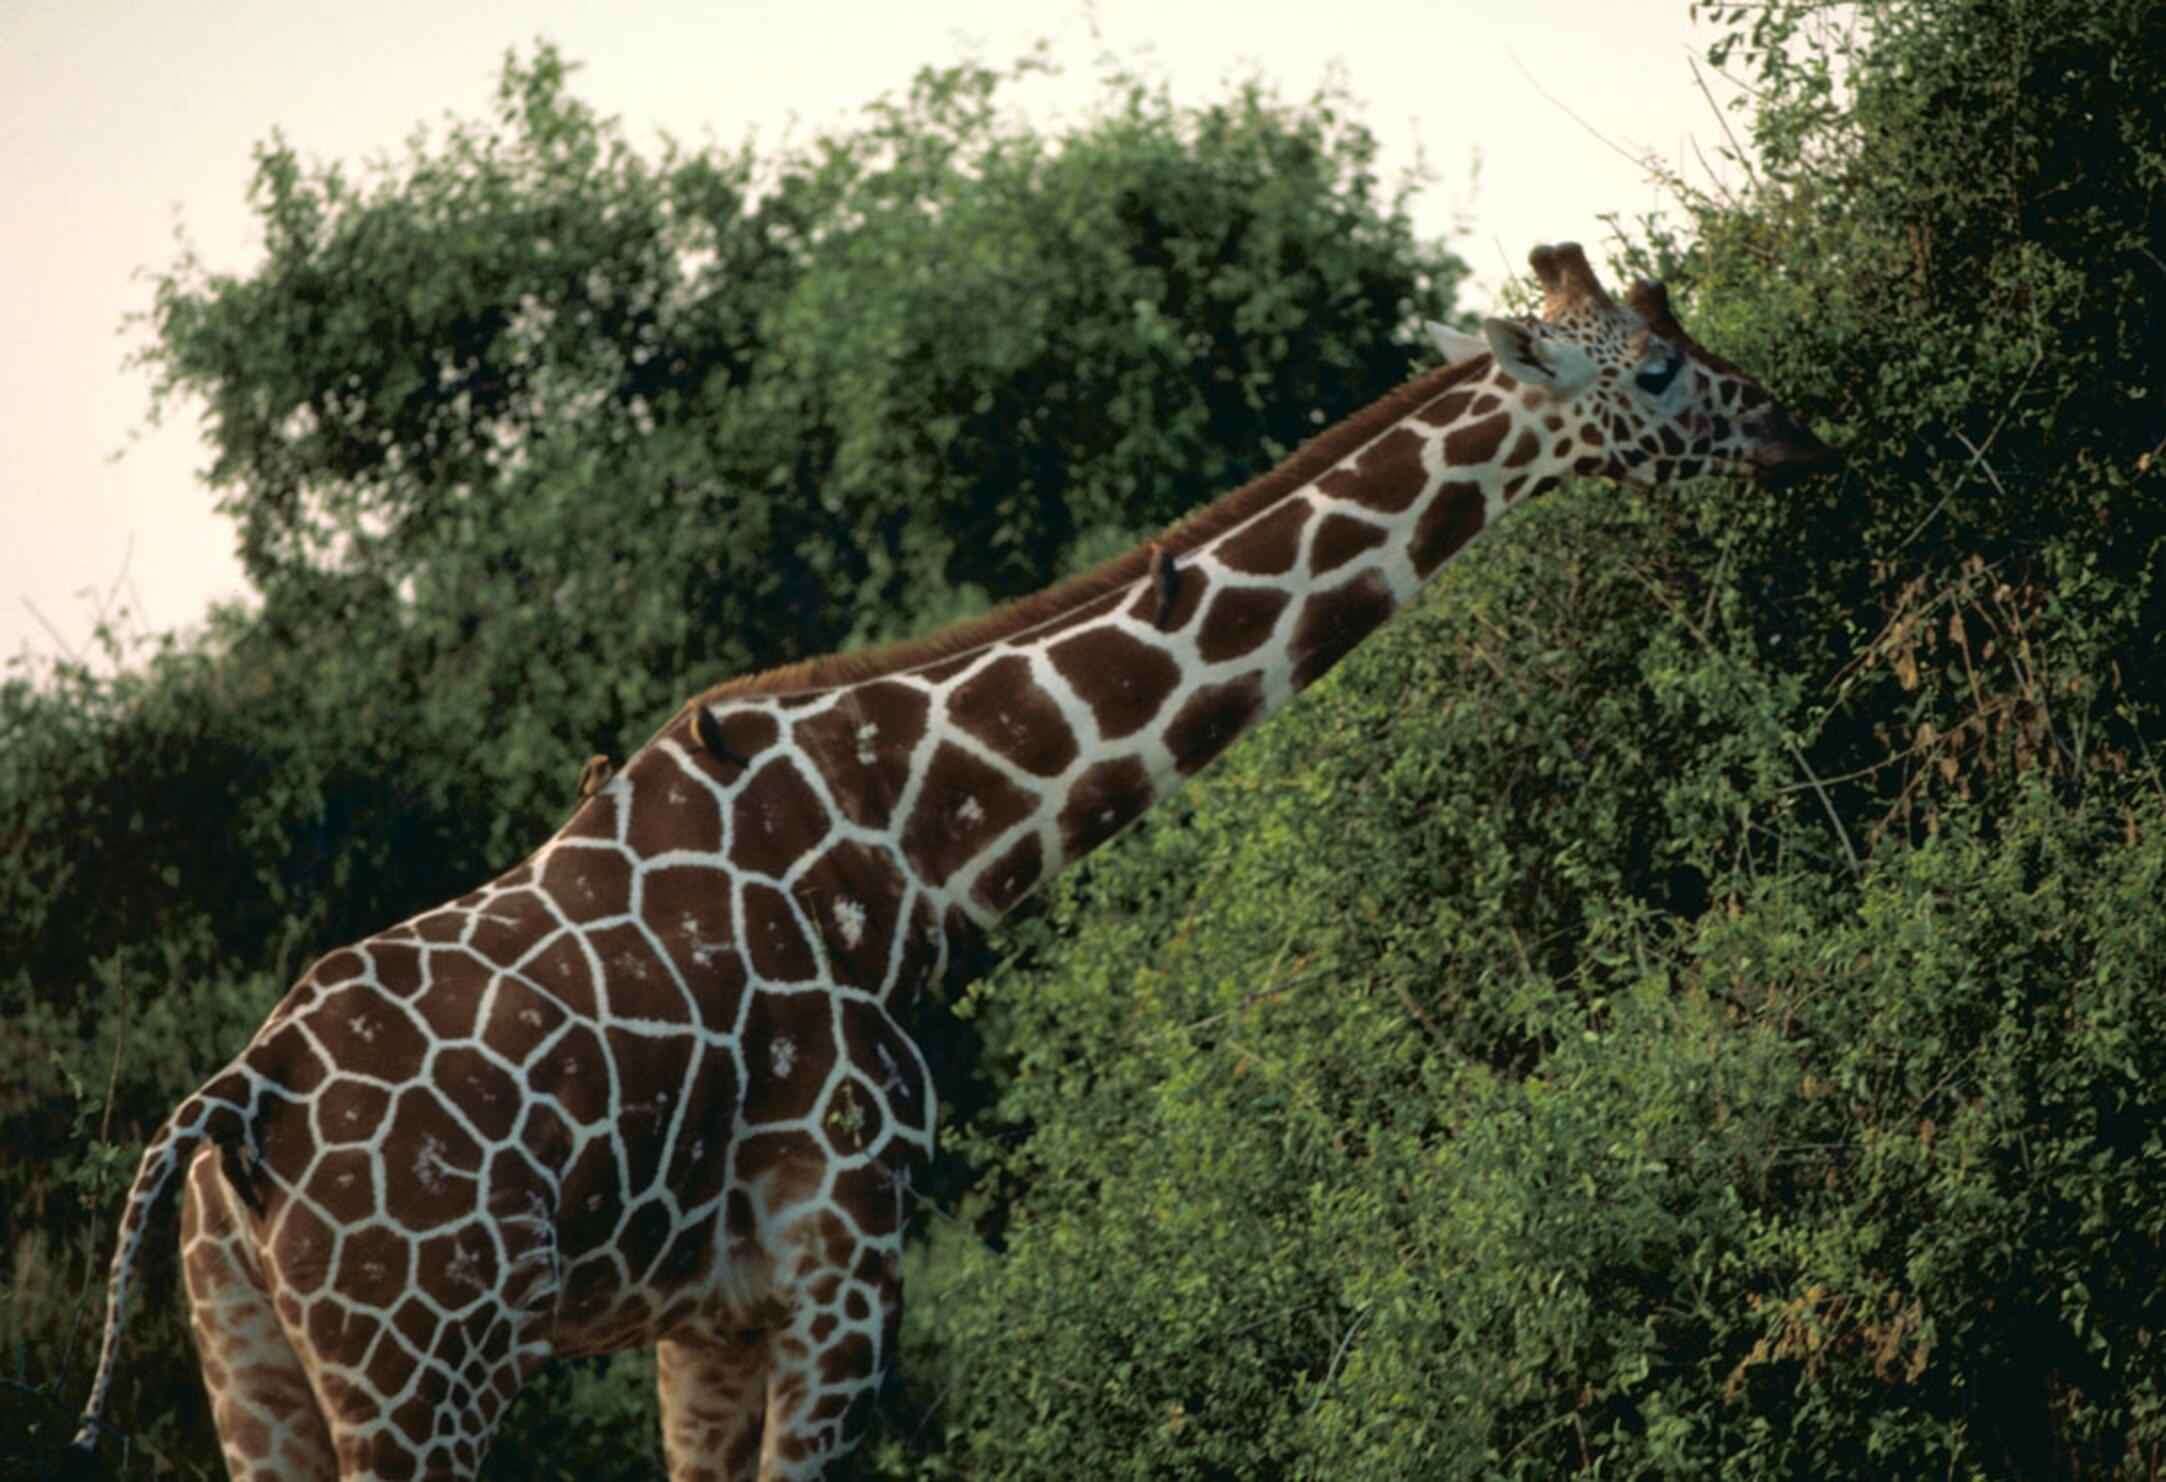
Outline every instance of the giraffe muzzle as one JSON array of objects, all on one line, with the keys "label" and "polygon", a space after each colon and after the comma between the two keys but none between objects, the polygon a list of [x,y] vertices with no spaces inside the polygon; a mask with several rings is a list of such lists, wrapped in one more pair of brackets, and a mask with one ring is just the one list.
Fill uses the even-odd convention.
[{"label": "giraffe muzzle", "polygon": [[1746,420],[1744,429],[1751,441],[1751,458],[1757,480],[1772,485],[1784,485],[1813,474],[1834,470],[1842,463],[1842,455],[1778,407]]}]

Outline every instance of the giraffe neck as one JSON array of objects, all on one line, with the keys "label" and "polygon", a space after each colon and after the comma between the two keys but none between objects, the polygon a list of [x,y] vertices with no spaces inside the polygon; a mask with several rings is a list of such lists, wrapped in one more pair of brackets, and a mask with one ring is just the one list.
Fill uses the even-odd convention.
[{"label": "giraffe neck", "polygon": [[[1432,372],[1311,442],[1282,467],[1127,556],[989,618],[866,657],[839,656],[723,686],[692,703],[700,734],[764,803],[739,824],[778,829],[777,869],[791,818],[827,816],[868,850],[895,860],[899,877],[865,893],[896,895],[893,913],[946,924],[990,925],[1041,882],[1102,844],[1327,670],[1415,595],[1424,581],[1510,504],[1570,473],[1565,420],[1481,356]],[[861,898],[836,899],[818,928],[831,954],[847,956],[865,936]],[[871,991],[897,981],[893,956],[854,974]]]}]

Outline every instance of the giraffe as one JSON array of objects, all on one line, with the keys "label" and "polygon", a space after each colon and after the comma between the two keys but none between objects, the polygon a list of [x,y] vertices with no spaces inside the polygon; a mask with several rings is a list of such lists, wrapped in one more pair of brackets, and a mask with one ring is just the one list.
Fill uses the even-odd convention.
[{"label": "giraffe", "polygon": [[180,1180],[182,1268],[201,1367],[228,1468],[235,1479],[473,1477],[505,1405],[548,1358],[654,1346],[670,1477],[812,1478],[851,1448],[896,1346],[909,1183],[934,1146],[934,1096],[909,1009],[964,935],[985,930],[1039,883],[1109,839],[1339,660],[1510,506],[1575,475],[1650,486],[1705,473],[1777,478],[1830,466],[1836,456],[1750,379],[1687,335],[1657,283],[1612,300],[1574,243],[1531,253],[1545,301],[1539,317],[1486,319],[1478,336],[1429,327],[1443,361],[1150,543],[1001,610],[921,639],[735,678],[695,697],[619,769],[590,762],[573,816],[537,851],[493,882],[314,962],[237,1057],[182,1103],[148,1145],[121,1220],[99,1363],[75,1446],[94,1450],[138,1252],[163,1192]]}]

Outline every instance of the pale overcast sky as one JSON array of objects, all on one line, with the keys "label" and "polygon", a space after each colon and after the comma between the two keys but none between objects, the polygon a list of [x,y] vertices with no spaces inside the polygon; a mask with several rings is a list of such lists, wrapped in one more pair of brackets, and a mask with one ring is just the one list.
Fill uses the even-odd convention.
[{"label": "pale overcast sky", "polygon": [[1690,67],[1710,37],[1689,22],[1687,0],[1337,0],[1332,5],[1099,0],[1093,5],[944,0],[873,6],[850,0],[621,0],[611,3],[386,0],[332,9],[261,0],[154,6],[135,0],[0,0],[0,269],[8,286],[0,352],[0,657],[86,649],[100,603],[117,587],[140,631],[193,626],[213,599],[245,595],[229,527],[196,474],[207,462],[194,407],[174,406],[164,427],[145,433],[149,379],[123,362],[140,339],[121,324],[150,301],[140,269],[169,266],[182,228],[211,270],[245,274],[257,256],[246,202],[252,147],[276,126],[306,158],[352,162],[397,153],[417,124],[487,116],[504,53],[545,36],[581,68],[572,88],[646,146],[663,130],[685,143],[801,140],[930,65],[971,54],[1001,64],[1046,36],[1069,73],[1014,99],[1041,122],[1087,103],[1101,50],[1138,60],[1187,103],[1220,96],[1228,80],[1256,73],[1298,99],[1336,67],[1386,150],[1386,178],[1422,151],[1437,176],[1414,206],[1420,231],[1451,240],[1477,273],[1460,306],[1481,309],[1537,241],[1582,239],[1600,260],[1605,214],[1634,218],[1661,198],[1622,150],[1713,159],[1723,133]]}]

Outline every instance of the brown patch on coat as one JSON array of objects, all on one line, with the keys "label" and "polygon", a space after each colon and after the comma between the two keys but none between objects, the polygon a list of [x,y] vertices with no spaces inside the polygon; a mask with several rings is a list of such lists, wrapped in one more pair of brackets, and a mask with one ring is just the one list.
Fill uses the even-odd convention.
[{"label": "brown patch on coat", "polygon": [[999,859],[981,874],[973,891],[973,899],[994,915],[1004,915],[1038,882],[1044,872],[1041,844],[1036,832],[1026,834]]},{"label": "brown patch on coat", "polygon": [[580,1018],[592,1018],[600,1006],[593,988],[593,970],[576,932],[559,932],[548,945],[520,964],[520,975]]},{"label": "brown patch on coat", "polygon": [[1508,415],[1497,413],[1449,430],[1445,436],[1445,456],[1447,464],[1455,468],[1469,468],[1487,464],[1494,458],[1511,423]]},{"label": "brown patch on coat", "polygon": [[732,802],[729,823],[729,855],[732,865],[742,872],[779,878],[828,831],[828,816],[825,806],[789,756],[780,754],[754,771]]},{"label": "brown patch on coat", "polygon": [[[308,1196],[333,1222],[343,1226],[357,1224],[374,1213],[376,1206],[375,1180],[369,1151],[354,1145],[325,1149],[319,1156],[307,1183]],[[366,1135],[372,1135],[377,1124],[372,1122]]]},{"label": "brown patch on coat", "polygon": [[832,999],[822,992],[759,994],[750,1009],[741,1041],[747,1077],[742,1113],[745,1122],[753,1127],[809,1117],[817,1105],[838,1053],[833,1031]]},{"label": "brown patch on coat", "polygon": [[671,966],[656,955],[649,934],[640,922],[622,922],[587,932],[587,942],[601,962],[610,1018],[684,1024],[689,1016],[685,993]]},{"label": "brown patch on coat", "polygon": [[533,889],[519,889],[498,893],[476,912],[468,942],[476,953],[496,966],[511,966],[557,927],[557,918]]},{"label": "brown patch on coat", "polygon": [[928,765],[914,809],[902,832],[903,854],[923,881],[938,888],[955,870],[1032,811],[1037,801],[989,764],[949,742],[937,747]]},{"label": "brown patch on coat", "polygon": [[877,1004],[847,998],[840,1001],[843,1055],[866,1079],[876,1085],[898,1128],[929,1137],[932,1118],[930,1091],[908,1038],[890,1013]]},{"label": "brown patch on coat", "polygon": [[[606,790],[586,806],[564,833],[565,838],[589,836],[614,840],[617,810],[626,810],[622,831],[626,846],[636,855],[648,856],[673,850],[718,854],[723,849],[724,831],[720,805],[711,788],[698,777],[686,775],[678,759],[652,749],[630,760],[621,780],[630,785]],[[611,825],[606,829],[585,829],[589,814],[606,813]],[[743,768],[728,767],[730,781],[744,776]]]},{"label": "brown patch on coat", "polygon": [[762,882],[746,883],[742,893],[743,908],[742,935],[754,976],[765,983],[803,982],[814,978],[818,971],[818,960],[782,890]]},{"label": "brown patch on coat", "polygon": [[496,1061],[471,1045],[453,1044],[439,1048],[431,1071],[434,1081],[487,1141],[499,1143],[511,1137],[524,1094],[515,1079]]},{"label": "brown patch on coat", "polygon": [[487,1020],[481,1026],[479,1038],[497,1054],[514,1065],[523,1067],[538,1048],[550,1040],[567,1017],[565,1008],[553,997],[513,977],[499,977]]},{"label": "brown patch on coat", "polygon": [[[1178,633],[1191,621],[1199,609],[1208,586],[1208,577],[1200,570],[1189,568],[1178,571],[1178,579],[1170,590],[1147,581],[1140,586],[1126,608],[1126,614],[1137,622],[1169,634]],[[1089,620],[1079,617],[1074,625],[1082,629]],[[1169,563],[1173,557],[1161,552]]]},{"label": "brown patch on coat", "polygon": [[1009,653],[985,665],[950,693],[946,713],[953,724],[1023,770],[1039,776],[1057,776],[1075,761],[1079,746],[1056,702],[1032,679],[1030,661],[1020,653]]},{"label": "brown patch on coat", "polygon": [[1423,458],[1428,440],[1408,427],[1393,428],[1362,454],[1351,469],[1341,469],[1318,481],[1318,487],[1327,494],[1388,514],[1398,513],[1411,506],[1427,486],[1430,477]]},{"label": "brown patch on coat", "polygon": [[331,991],[300,1018],[334,1065],[366,1066],[371,1075],[394,1085],[419,1076],[430,1046],[404,1005],[363,984],[354,984]]},{"label": "brown patch on coat", "polygon": [[418,1232],[433,1229],[472,1213],[476,1206],[477,1176],[481,1170],[482,1150],[432,1085],[412,1085],[397,1096],[382,1147],[384,1210],[404,1228]]},{"label": "brown patch on coat", "polygon": [[838,982],[870,992],[879,991],[887,974],[894,934],[906,887],[902,874],[888,848],[846,838],[837,840],[799,877],[792,889],[804,914],[813,921],[827,946],[830,965]]},{"label": "brown patch on coat", "polygon": [[742,983],[742,963],[736,951],[731,909],[731,880],[724,871],[705,865],[650,865],[641,877],[641,915],[662,945],[677,973],[699,999],[710,1023],[726,1028],[733,1009],[727,993]]},{"label": "brown patch on coat", "polygon": [[418,947],[407,942],[373,938],[362,944],[378,984],[382,990],[395,996],[406,997],[420,991],[423,985],[422,953]]},{"label": "brown patch on coat", "polygon": [[[701,1046],[686,1095],[683,1126],[673,1145],[667,1180],[681,1207],[691,1214],[721,1197],[727,1175],[728,1130],[734,1125],[740,1106],[740,1089],[731,1055],[719,1045]],[[704,1244],[712,1237],[703,1226],[699,1233]]]},{"label": "brown patch on coat", "polygon": [[913,895],[906,925],[902,928],[907,933],[895,962],[892,979],[886,986],[885,996],[893,1012],[906,1015],[918,992],[929,985],[941,962],[944,939],[939,925],[925,895]]},{"label": "brown patch on coat", "polygon": [[1457,481],[1445,484],[1418,520],[1408,553],[1418,578],[1425,579],[1480,532],[1487,516],[1481,484],[1473,481]]},{"label": "brown patch on coat", "polygon": [[793,730],[797,742],[828,781],[828,792],[846,818],[862,827],[881,830],[889,824],[892,805],[909,779],[911,755],[926,726],[930,709],[930,698],[916,686],[897,682],[875,682],[857,689],[848,700],[798,722]]},{"label": "brown patch on coat", "polygon": [[1307,499],[1291,498],[1239,531],[1224,538],[1212,552],[1220,565],[1248,575],[1275,576],[1292,570],[1298,557],[1300,535],[1313,511]]},{"label": "brown patch on coat", "polygon": [[[873,1235],[885,1235],[897,1229],[902,1222],[898,1217],[898,1203],[889,1171],[881,1161],[869,1161],[852,1168],[838,1171],[830,1187],[832,1200],[859,1229]],[[812,1335],[817,1343],[834,1332],[840,1323],[832,1320],[825,1332],[815,1331]]]},{"label": "brown patch on coat", "polygon": [[313,1103],[313,1117],[319,1143],[330,1146],[358,1144],[372,1139],[389,1111],[391,1092],[384,1086],[343,1075],[332,1078],[318,1093]]},{"label": "brown patch on coat", "polygon": [[[574,1021],[550,1047],[526,1068],[530,1097],[553,1099],[566,1121],[577,1128],[590,1129],[602,1123],[610,1112],[611,1088],[607,1077],[596,1072],[603,1063],[604,1046],[590,1021]],[[522,1140],[539,1151],[539,1145],[529,1140],[532,1127],[522,1130]]]},{"label": "brown patch on coat", "polygon": [[1236,658],[1260,647],[1271,638],[1277,618],[1291,599],[1281,588],[1227,587],[1220,589],[1210,606],[1195,640],[1199,656],[1207,663],[1218,663]]},{"label": "brown patch on coat", "polygon": [[1123,756],[1096,763],[1077,777],[1057,818],[1066,859],[1071,863],[1105,842],[1148,808],[1156,796],[1146,768],[1138,756]]},{"label": "brown patch on coat", "polygon": [[1260,674],[1251,673],[1224,683],[1201,687],[1186,700],[1166,730],[1164,739],[1183,775],[1193,774],[1223,751],[1256,719],[1262,708],[1263,695]]},{"label": "brown patch on coat", "polygon": [[1311,595],[1296,623],[1291,648],[1294,659],[1293,684],[1297,689],[1311,684],[1393,613],[1395,606],[1388,586],[1380,574],[1372,570],[1329,590]]},{"label": "brown patch on coat", "polygon": [[1315,577],[1326,574],[1366,551],[1382,545],[1388,537],[1388,532],[1382,525],[1337,513],[1326,516],[1320,524],[1311,545],[1310,576]]},{"label": "brown patch on coat", "polygon": [[[1102,739],[1117,740],[1136,733],[1153,720],[1181,678],[1178,665],[1163,649],[1118,628],[1087,629],[1055,642],[1048,651],[1049,660],[1080,698],[1090,705]],[[1197,579],[1183,585],[1203,586]]]},{"label": "brown patch on coat", "polygon": [[552,852],[543,869],[540,887],[564,918],[575,924],[629,913],[633,864],[628,853],[616,847],[561,846]]}]

